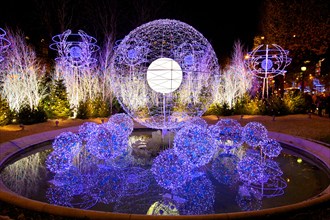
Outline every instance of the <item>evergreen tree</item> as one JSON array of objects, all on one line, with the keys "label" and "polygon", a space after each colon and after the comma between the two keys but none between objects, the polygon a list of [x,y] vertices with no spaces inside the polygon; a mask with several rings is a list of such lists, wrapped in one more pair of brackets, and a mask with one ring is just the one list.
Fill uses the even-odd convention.
[{"label": "evergreen tree", "polygon": [[59,80],[54,80],[50,85],[50,92],[47,96],[43,101],[43,105],[45,110],[48,117],[49,118],[54,118],[52,119],[58,118],[62,118],[64,119],[70,117],[71,113],[70,104],[67,98],[66,87],[65,87],[63,79],[57,79]]}]

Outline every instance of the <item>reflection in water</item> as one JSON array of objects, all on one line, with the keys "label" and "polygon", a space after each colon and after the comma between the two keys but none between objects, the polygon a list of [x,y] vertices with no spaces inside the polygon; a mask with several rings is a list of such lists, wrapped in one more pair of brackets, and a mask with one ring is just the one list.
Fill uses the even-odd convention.
[{"label": "reflection in water", "polygon": [[[161,215],[194,215],[218,213],[214,209],[216,197],[216,187],[222,184],[236,190],[236,204],[242,210],[256,210],[261,209],[263,199],[282,195],[287,184],[281,177],[283,173],[278,165],[272,158],[277,157],[281,149],[274,140],[269,140],[264,133],[260,134],[256,131],[261,129],[262,125],[254,123],[242,128],[236,121],[221,121],[215,126],[201,126],[197,124],[189,123],[170,137],[175,137],[171,140],[164,141],[157,132],[150,135],[131,135],[133,125],[127,116],[120,114],[114,119],[105,124],[98,125],[89,123],[82,126],[78,134],[63,133],[54,140],[52,152],[34,154],[6,167],[1,174],[2,179],[6,179],[6,183],[18,186],[14,191],[28,197],[29,192],[21,192],[20,181],[32,181],[25,184],[24,190],[36,190],[40,176],[40,169],[46,169],[41,165],[47,153],[46,167],[52,174],[48,180],[48,186],[46,190],[46,196],[49,203],[57,205],[86,209],[102,204],[111,207],[113,212]],[[162,151],[164,142],[174,144]],[[249,147],[248,142],[254,145]]]},{"label": "reflection in water", "polygon": [[21,159],[10,165],[5,168],[1,173],[1,179],[5,181],[6,185],[10,186],[10,189],[18,194],[28,197],[33,194],[37,193],[38,189],[36,186],[40,184],[40,180],[46,175],[46,167],[44,166],[44,162],[50,150],[46,151],[40,152]]}]

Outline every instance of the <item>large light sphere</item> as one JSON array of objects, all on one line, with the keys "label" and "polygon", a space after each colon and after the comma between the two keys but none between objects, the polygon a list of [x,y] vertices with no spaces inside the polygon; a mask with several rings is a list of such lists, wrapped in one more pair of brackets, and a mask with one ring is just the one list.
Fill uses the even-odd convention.
[{"label": "large light sphere", "polygon": [[111,84],[113,87],[115,95],[123,108],[134,120],[143,125],[151,128],[160,129],[173,129],[182,126],[181,122],[188,121],[194,117],[202,115],[213,101],[214,91],[215,87],[211,85],[219,75],[219,64],[215,53],[212,47],[205,37],[191,26],[180,21],[167,19],[160,19],[145,24],[131,31],[121,42],[116,49],[111,61]]}]

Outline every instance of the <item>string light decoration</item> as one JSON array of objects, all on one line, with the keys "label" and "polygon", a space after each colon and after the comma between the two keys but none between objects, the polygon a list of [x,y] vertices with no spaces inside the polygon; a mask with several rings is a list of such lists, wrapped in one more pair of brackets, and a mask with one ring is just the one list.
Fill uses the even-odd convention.
[{"label": "string light decoration", "polygon": [[174,138],[174,146],[173,148],[175,153],[181,157],[182,159],[186,160],[188,164],[193,167],[199,167],[204,165],[210,162],[216,151],[216,145],[214,140],[208,132],[207,129],[195,124],[187,124],[177,132]]},{"label": "string light decoration", "polygon": [[238,192],[235,199],[238,205],[241,209],[243,211],[248,211],[259,210],[262,206],[262,195],[259,190],[254,189],[251,185],[247,184],[241,184],[243,185],[239,186]]},{"label": "string light decoration", "polygon": [[273,139],[269,138],[268,138],[262,142],[260,148],[261,146],[262,153],[271,158],[276,157],[281,153],[282,148],[280,144],[280,143]]},{"label": "string light decoration", "polygon": [[55,50],[58,52],[58,56],[55,60],[63,66],[70,67],[78,68],[85,67],[89,67],[98,60],[95,59],[97,58],[93,58],[93,53],[99,50],[99,46],[95,44],[98,42],[94,37],[90,36],[83,31],[79,29],[78,33],[74,33],[69,29],[61,34],[56,35],[52,37],[53,43],[49,46],[51,50]]},{"label": "string light decoration", "polygon": [[243,127],[242,136],[244,141],[249,145],[253,147],[255,147],[259,146],[262,142],[268,138],[268,132],[264,125],[258,122],[249,122]]},{"label": "string light decoration", "polygon": [[111,127],[111,123],[117,124],[124,132],[127,137],[132,133],[133,129],[134,123],[131,117],[124,113],[119,113],[111,116],[108,122]]},{"label": "string light decoration", "polygon": [[158,215],[175,216],[180,215],[180,214],[175,204],[170,201],[166,200],[161,200],[163,201],[158,201],[152,204],[149,209],[147,213],[147,215]]},{"label": "string light decoration", "polygon": [[6,34],[6,31],[4,29],[0,28],[0,61],[1,63],[4,59],[3,55],[9,47],[11,44],[8,39],[5,38]]},{"label": "string light decoration", "polygon": [[245,59],[245,64],[249,72],[255,76],[262,79],[263,81],[262,98],[264,98],[266,90],[266,98],[268,98],[268,79],[275,77],[279,75],[284,75],[286,72],[285,68],[290,64],[292,59],[288,57],[289,51],[285,50],[277,44],[272,44],[270,45],[261,45],[257,46],[254,50],[248,53],[247,59]]},{"label": "string light decoration", "polygon": [[157,183],[162,187],[166,189],[171,190],[175,189],[184,184],[192,178],[191,175],[192,169],[191,164],[176,154],[173,148],[161,152],[154,160],[152,165],[151,170]]},{"label": "string light decoration", "polygon": [[209,131],[211,135],[216,141],[216,143],[220,149],[222,149],[226,152],[230,151],[231,149],[236,148],[242,145],[244,141],[242,135],[242,129],[243,129],[239,123],[235,120],[231,119],[221,119],[214,125],[209,126]]},{"label": "string light decoration", "polygon": [[[286,186],[285,180],[281,177],[283,173],[278,164],[272,159],[280,154],[281,148],[278,142],[267,137],[267,129],[259,123],[253,122],[248,123],[245,127],[241,127],[237,121],[224,119],[216,123],[217,131],[212,125],[206,126],[205,121],[194,118],[175,132],[172,146],[164,151],[158,150],[159,156],[148,157],[149,162],[144,162],[138,165],[128,149],[135,144],[130,140],[130,135],[133,129],[133,120],[127,115],[121,113],[110,117],[107,123],[98,124],[87,122],[80,126],[77,134],[65,132],[58,136],[53,143],[53,150],[46,160],[47,168],[55,174],[47,191],[47,199],[53,204],[86,209],[93,207],[98,203],[112,204],[116,212],[132,213],[138,207],[140,214],[151,213],[158,215],[187,215],[210,214],[214,213],[215,191],[214,186],[208,178],[211,174],[220,184],[236,187],[240,184],[236,200],[239,206],[244,210],[258,209],[264,197],[269,198],[282,195]],[[220,140],[225,148],[230,149],[234,146],[242,151],[239,157],[234,155],[235,151],[219,151],[216,142]],[[135,138],[138,143],[148,146],[148,137]],[[157,134],[157,141],[161,142],[161,133]],[[216,131],[211,136],[210,131]]]},{"label": "string light decoration", "polygon": [[239,175],[237,169],[237,165],[239,161],[238,157],[232,154],[228,154],[224,153],[226,154],[221,154],[212,161],[211,174],[212,172],[213,177],[220,183],[227,185],[232,185],[238,182],[239,180]]},{"label": "string light decoration", "polygon": [[121,196],[126,196],[139,195],[144,193],[149,189],[150,181],[150,174],[149,170],[144,169],[140,167],[127,167],[129,168],[121,169],[120,172],[121,180],[122,184],[121,185],[121,189],[122,193]]},{"label": "string light decoration", "polygon": [[179,187],[176,191],[179,193],[176,195],[183,199],[184,202],[178,203],[177,204],[178,209],[181,215],[186,215],[214,214],[214,212],[215,192],[214,187],[212,183],[204,174],[200,176],[195,178],[183,185]]},{"label": "string light decoration", "polygon": [[219,67],[216,55],[212,47],[202,34],[189,25],[180,21],[168,19],[158,19],[145,24],[131,31],[120,43],[116,48],[114,55],[111,62],[111,77],[115,95],[123,108],[134,120],[143,125],[151,128],[160,129],[172,129],[182,126],[182,121],[188,121],[191,117],[200,116],[204,113],[213,100],[214,88],[210,84],[219,76]]},{"label": "string light decoration", "polygon": [[71,132],[64,132],[55,138],[55,139],[52,145],[53,151],[48,157],[46,161],[46,165],[48,169],[52,172],[56,173],[58,172],[62,172],[71,167],[73,162],[74,157],[78,154],[80,150],[82,145],[78,135],[75,134]]}]

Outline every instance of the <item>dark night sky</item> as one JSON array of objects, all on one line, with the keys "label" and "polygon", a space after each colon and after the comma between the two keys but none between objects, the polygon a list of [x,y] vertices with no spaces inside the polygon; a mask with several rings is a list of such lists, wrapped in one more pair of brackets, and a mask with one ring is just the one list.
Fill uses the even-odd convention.
[{"label": "dark night sky", "polygon": [[[210,42],[219,58],[223,59],[230,56],[235,41],[239,40],[251,51],[253,43],[253,38],[257,32],[260,10],[261,0],[243,1],[228,1],[202,0],[195,1],[193,0],[155,0],[153,1],[162,3],[158,13],[154,15],[155,19],[163,18],[176,19],[184,22],[190,25],[203,34]],[[5,26],[13,28],[17,27],[23,30],[25,34],[37,38],[46,38],[49,42],[52,34],[43,33],[40,28],[41,24],[40,19],[44,19],[38,9],[39,2],[46,4],[52,1],[62,1],[60,0],[12,0],[1,3],[0,23],[0,27],[5,28]],[[85,31],[89,34],[88,29],[92,29],[93,23],[88,23],[86,16],[82,19],[79,16],[83,15],[87,7],[82,7],[88,0],[71,0],[72,10],[70,9],[73,17],[73,21],[81,21],[74,24],[81,27],[70,27],[74,32],[74,29],[81,29]],[[133,0],[119,0],[118,8],[121,10],[130,10],[133,8],[132,4]],[[122,38],[135,28],[128,25],[121,25],[120,29],[123,36],[118,36],[118,38]],[[131,18],[122,17],[121,19],[134,19],[134,12]],[[96,3],[99,0],[91,0],[90,2]],[[129,21],[123,21],[122,24],[129,23]],[[147,0],[142,0],[146,5]],[[83,19],[87,20],[84,24]]]}]

